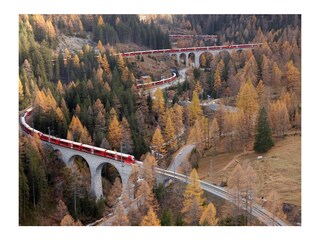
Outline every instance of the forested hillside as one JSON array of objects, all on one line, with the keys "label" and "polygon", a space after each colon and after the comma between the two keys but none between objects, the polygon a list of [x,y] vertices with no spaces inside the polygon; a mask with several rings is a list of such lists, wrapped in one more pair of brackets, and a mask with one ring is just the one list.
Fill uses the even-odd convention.
[{"label": "forested hillside", "polygon": [[[205,151],[212,147],[227,152],[238,151],[243,149],[252,150],[255,141],[259,112],[264,107],[264,115],[270,123],[270,128],[274,137],[284,137],[290,129],[300,130],[301,119],[301,17],[296,15],[174,15],[169,19],[156,19],[142,22],[137,15],[19,15],[19,105],[20,111],[32,105],[34,110],[30,125],[42,132],[71,140],[132,154],[138,159],[151,161],[162,167],[168,167],[174,153],[186,142],[197,142],[197,147],[184,169],[189,174]],[[107,200],[95,203],[84,180],[74,180],[71,172],[60,166],[51,150],[41,148],[36,140],[20,137],[19,179],[20,225],[59,225],[62,218],[70,213],[72,224],[88,223],[102,216],[104,209],[114,206]],[[156,69],[160,60],[155,57],[125,59],[116,55],[118,44],[134,44],[143,49],[155,49],[170,48],[169,35],[181,32],[191,34],[218,34],[217,45],[256,42],[265,44],[248,51],[223,52],[215,56],[203,54],[200,59],[200,68],[187,69],[187,81],[164,90],[157,89],[153,95],[136,89],[136,77],[140,75],[134,62],[149,63],[148,59],[154,59]],[[88,39],[93,42],[94,47],[87,45],[76,51],[57,51],[59,34]],[[178,219],[168,221],[172,225],[199,225],[201,214],[195,220],[185,214],[192,203],[187,198],[185,207],[180,206]],[[152,218],[155,211],[160,218],[167,219],[169,212],[177,212],[172,203],[167,212],[160,208],[168,204],[157,194],[160,206],[154,204],[149,212],[146,208],[143,214]],[[236,107],[237,111],[227,111],[222,108],[214,113],[200,106],[200,102],[209,98],[218,98],[220,104]],[[205,40],[194,39],[190,41],[178,40],[178,46],[204,46],[208,44]],[[104,182],[105,189],[110,189],[117,184],[116,175]],[[140,191],[155,191],[152,180]],[[139,224],[144,219],[131,216],[131,223]],[[79,198],[78,209],[74,209],[74,191]],[[210,207],[203,207],[205,200],[201,199],[197,203],[203,211]],[[178,104],[184,100],[191,100],[189,105]],[[184,68],[183,63],[176,63],[175,68]],[[85,170],[84,165],[73,172]],[[78,182],[78,189],[73,186],[73,182]],[[32,212],[32,220],[26,217]],[[154,152],[154,157],[150,156],[148,152]],[[193,172],[194,179],[199,177]],[[158,188],[158,193],[165,190]],[[168,69],[173,65],[168,63]],[[58,172],[52,171],[58,167]]]}]

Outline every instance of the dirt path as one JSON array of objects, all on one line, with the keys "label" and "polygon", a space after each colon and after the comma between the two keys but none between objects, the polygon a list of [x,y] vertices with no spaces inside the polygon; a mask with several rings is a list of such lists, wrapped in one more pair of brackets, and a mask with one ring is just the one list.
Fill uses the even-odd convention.
[{"label": "dirt path", "polygon": [[255,151],[247,151],[245,150],[241,153],[240,153],[232,158],[228,164],[222,169],[217,172],[224,171],[230,167],[231,165],[236,163],[236,160],[237,162],[239,158],[245,155],[253,153]]}]

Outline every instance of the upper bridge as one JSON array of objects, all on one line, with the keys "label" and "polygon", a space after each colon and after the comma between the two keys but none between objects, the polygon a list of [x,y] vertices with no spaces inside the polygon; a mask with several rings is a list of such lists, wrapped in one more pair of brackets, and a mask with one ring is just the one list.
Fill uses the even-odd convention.
[{"label": "upper bridge", "polygon": [[204,53],[210,53],[213,55],[215,55],[223,51],[226,51],[230,53],[232,51],[239,51],[249,49],[253,49],[254,47],[262,45],[264,43],[252,43],[248,44],[241,44],[231,45],[213,46],[195,47],[179,48],[165,49],[151,50],[139,51],[120,53],[114,55],[120,55],[123,57],[127,57],[145,55],[166,54],[175,55],[178,62],[179,63],[181,58],[185,58],[186,61],[193,53],[194,57],[194,61],[193,64],[195,67],[199,67],[200,63],[200,56]]}]

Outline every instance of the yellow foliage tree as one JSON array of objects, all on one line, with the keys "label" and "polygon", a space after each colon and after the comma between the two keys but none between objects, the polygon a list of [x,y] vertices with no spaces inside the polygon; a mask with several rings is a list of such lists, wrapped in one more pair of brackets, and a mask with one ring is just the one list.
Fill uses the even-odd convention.
[{"label": "yellow foliage tree", "polygon": [[143,226],[160,226],[160,221],[152,208],[151,207],[148,211],[147,215],[143,217],[142,221],[140,225]]},{"label": "yellow foliage tree", "polygon": [[157,160],[158,159],[160,158],[159,154],[164,155],[165,155],[166,151],[164,145],[164,141],[161,132],[160,128],[156,128],[155,132],[152,138],[151,144],[152,148],[156,151]]},{"label": "yellow foliage tree", "polygon": [[200,185],[200,181],[196,169],[193,169],[190,174],[190,181],[186,188],[184,195],[184,198],[182,212],[184,215],[184,220],[188,225],[194,224],[199,222],[200,217],[202,213],[202,206],[205,201],[205,199],[203,196],[203,191]]},{"label": "yellow foliage tree", "polygon": [[149,186],[148,182],[144,180],[140,182],[140,185],[137,191],[137,195],[139,200],[138,204],[140,208],[140,210],[146,211],[151,208],[156,211],[159,207],[158,203],[152,191],[152,188],[150,188],[154,186]]},{"label": "yellow foliage tree", "polygon": [[100,53],[104,53],[105,51],[105,49],[101,41],[99,39],[97,46],[98,50],[99,48]]},{"label": "yellow foliage tree", "polygon": [[250,80],[249,80],[243,85],[242,85],[237,96],[237,107],[241,109],[243,109],[245,114],[253,115],[257,114],[258,110],[259,110],[259,106],[257,101],[258,97],[257,93],[255,89]]},{"label": "yellow foliage tree", "polygon": [[122,204],[120,203],[119,203],[116,209],[116,213],[115,217],[112,222],[112,226],[129,226],[130,224],[130,222],[125,212],[125,210]]},{"label": "yellow foliage tree", "polygon": [[176,103],[173,107],[173,114],[171,114],[175,129],[176,135],[182,134],[184,125],[183,122],[183,110],[184,110],[182,106],[181,106]]},{"label": "yellow foliage tree", "polygon": [[274,103],[271,103],[270,106],[270,117],[272,129],[275,134],[279,137],[283,137],[285,133],[286,133],[290,126],[289,116],[288,111],[286,105],[286,103],[280,100],[278,100]]},{"label": "yellow foliage tree", "polygon": [[60,223],[61,226],[82,226],[82,224],[79,220],[77,221],[74,220],[70,214],[68,214],[64,216]]},{"label": "yellow foliage tree", "polygon": [[21,103],[23,101],[24,97],[23,86],[20,80],[20,77],[19,79],[19,103]]},{"label": "yellow foliage tree", "polygon": [[195,91],[193,91],[193,95],[191,103],[188,107],[189,113],[189,117],[190,125],[192,125],[195,121],[197,119],[202,115],[202,110],[200,105],[200,101],[198,95],[199,94]]},{"label": "yellow foliage tree", "polygon": [[110,66],[107,59],[106,54],[104,54],[103,57],[101,64],[101,65],[103,69],[106,73],[108,75],[110,74],[111,70],[110,71]]},{"label": "yellow foliage tree", "polygon": [[112,148],[116,148],[118,151],[120,148],[120,146],[122,138],[122,131],[121,126],[116,116],[115,115],[111,121],[110,121],[108,130],[109,136],[109,142]]},{"label": "yellow foliage tree", "polygon": [[212,122],[212,144],[214,149],[217,150],[219,145],[220,139],[220,131],[218,123],[216,118],[214,118]]},{"label": "yellow foliage tree", "polygon": [[102,16],[99,16],[98,21],[98,26],[104,26],[104,24],[105,24],[103,19]]},{"label": "yellow foliage tree", "polygon": [[203,212],[200,219],[199,224],[203,226],[216,226],[218,223],[218,219],[216,217],[216,209],[214,205],[210,202],[206,208]]},{"label": "yellow foliage tree", "polygon": [[53,25],[51,21],[49,20],[47,20],[46,23],[46,30],[50,38],[54,38],[56,37],[56,33]]},{"label": "yellow foliage tree", "polygon": [[286,71],[285,70],[285,75],[287,82],[287,87],[288,91],[294,91],[299,97],[301,94],[301,78],[299,69],[296,67],[294,65],[292,60],[290,60],[286,65],[285,67]]},{"label": "yellow foliage tree", "polygon": [[159,88],[157,88],[154,94],[154,98],[152,101],[152,110],[156,113],[158,117],[158,121],[161,127],[164,127],[165,123],[165,113],[166,115],[165,102],[163,97],[163,93],[161,89]]},{"label": "yellow foliage tree", "polygon": [[260,106],[265,106],[265,89],[264,82],[261,80],[260,80],[256,88],[256,90],[258,97],[258,101]]},{"label": "yellow foliage tree", "polygon": [[195,90],[198,94],[198,95],[202,93],[202,87],[200,81],[197,81],[196,83]]},{"label": "yellow foliage tree", "polygon": [[205,54],[202,54],[200,57],[200,66],[202,67],[206,67],[206,58]]},{"label": "yellow foliage tree", "polygon": [[80,60],[77,54],[76,53],[73,59],[73,63],[76,68],[80,68]]},{"label": "yellow foliage tree", "polygon": [[235,204],[237,207],[237,216],[238,216],[240,212],[242,199],[241,194],[241,193],[245,191],[246,184],[247,182],[245,174],[240,164],[239,165],[238,163],[229,176],[228,181],[228,190],[233,197],[233,200]]},{"label": "yellow foliage tree", "polygon": [[271,84],[273,87],[278,86],[280,86],[280,82],[282,77],[282,72],[278,66],[276,62],[273,63],[273,64],[271,76],[271,80],[272,80]]},{"label": "yellow foliage tree", "polygon": [[60,80],[58,80],[57,86],[57,90],[62,96],[65,92],[63,86]]},{"label": "yellow foliage tree", "polygon": [[128,67],[125,67],[122,73],[121,77],[121,81],[125,82],[128,81],[129,77],[129,71]]},{"label": "yellow foliage tree", "polygon": [[157,162],[153,155],[152,155],[148,152],[146,155],[146,157],[143,162],[143,167],[144,165],[143,172],[143,177],[148,184],[150,186],[154,186],[155,182],[155,175],[154,170],[155,172],[155,167],[157,166]]},{"label": "yellow foliage tree", "polygon": [[258,99],[258,95],[254,87],[249,79],[246,83],[242,85],[237,96],[237,100],[236,104],[239,109],[242,109],[246,117],[246,124],[247,136],[251,136],[254,129],[254,124],[255,124],[259,108]]},{"label": "yellow foliage tree", "polygon": [[78,117],[74,115],[69,125],[67,136],[67,139],[70,140],[87,144],[91,144],[92,141],[88,131],[87,128],[83,126],[79,118]]},{"label": "yellow foliage tree", "polygon": [[165,127],[164,136],[165,142],[169,145],[171,149],[175,149],[177,145],[176,138],[175,140],[176,134],[175,136],[175,131],[170,115],[168,115]]},{"label": "yellow foliage tree", "polygon": [[122,55],[118,55],[117,60],[117,65],[118,71],[122,74],[124,70],[125,66],[125,65]]}]

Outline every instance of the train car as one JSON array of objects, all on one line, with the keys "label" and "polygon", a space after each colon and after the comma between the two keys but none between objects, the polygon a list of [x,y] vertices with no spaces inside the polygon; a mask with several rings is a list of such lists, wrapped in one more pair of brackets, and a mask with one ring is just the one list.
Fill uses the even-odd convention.
[{"label": "train car", "polygon": [[121,161],[121,159],[124,163],[131,164],[135,163],[135,159],[133,155],[130,155],[114,151],[108,150],[106,150],[106,157],[119,161]]},{"label": "train car", "polygon": [[120,153],[115,151],[109,150],[106,151],[106,157],[107,155],[110,159],[111,158],[115,160],[119,160],[120,162],[121,158]]},{"label": "train car", "polygon": [[52,136],[50,136],[50,142],[57,145],[60,145],[60,139],[56,137]]},{"label": "train car", "polygon": [[82,149],[82,144],[77,142],[73,142],[72,145],[73,145],[73,149],[81,151]]},{"label": "train car", "polygon": [[177,52],[177,49],[168,49],[164,52],[169,53],[173,53]]},{"label": "train car", "polygon": [[81,151],[93,154],[94,153],[93,148],[92,146],[86,144],[82,144],[81,149]]},{"label": "train car", "polygon": [[37,130],[30,127],[31,130],[32,128],[32,135],[35,136],[33,135],[37,134],[41,140],[41,135],[42,137],[43,133]]},{"label": "train car", "polygon": [[33,129],[27,125],[23,125],[23,128],[26,133],[30,135],[33,135]]},{"label": "train car", "polygon": [[[125,163],[130,164],[134,164],[136,160],[135,159],[133,155],[123,154],[122,152],[122,159]],[[121,152],[120,154],[120,160],[121,158]]]},{"label": "train car", "polygon": [[93,147],[93,153],[96,155],[100,156],[105,157],[106,153],[106,149],[101,148],[97,147]]},{"label": "train car", "polygon": [[69,140],[64,139],[60,139],[60,144],[58,145],[69,148],[73,148],[73,142]]},{"label": "train car", "polygon": [[49,142],[50,138],[50,136],[46,134],[42,134],[40,137],[41,140],[44,141]]},{"label": "train car", "polygon": [[105,153],[105,157],[112,159],[115,159],[116,153],[116,152],[110,150],[106,150]]},{"label": "train car", "polygon": [[27,117],[31,115],[33,108],[30,108],[26,110],[25,118],[26,117]]},{"label": "train car", "polygon": [[219,46],[212,46],[207,49],[209,50],[218,50],[219,48]]}]

